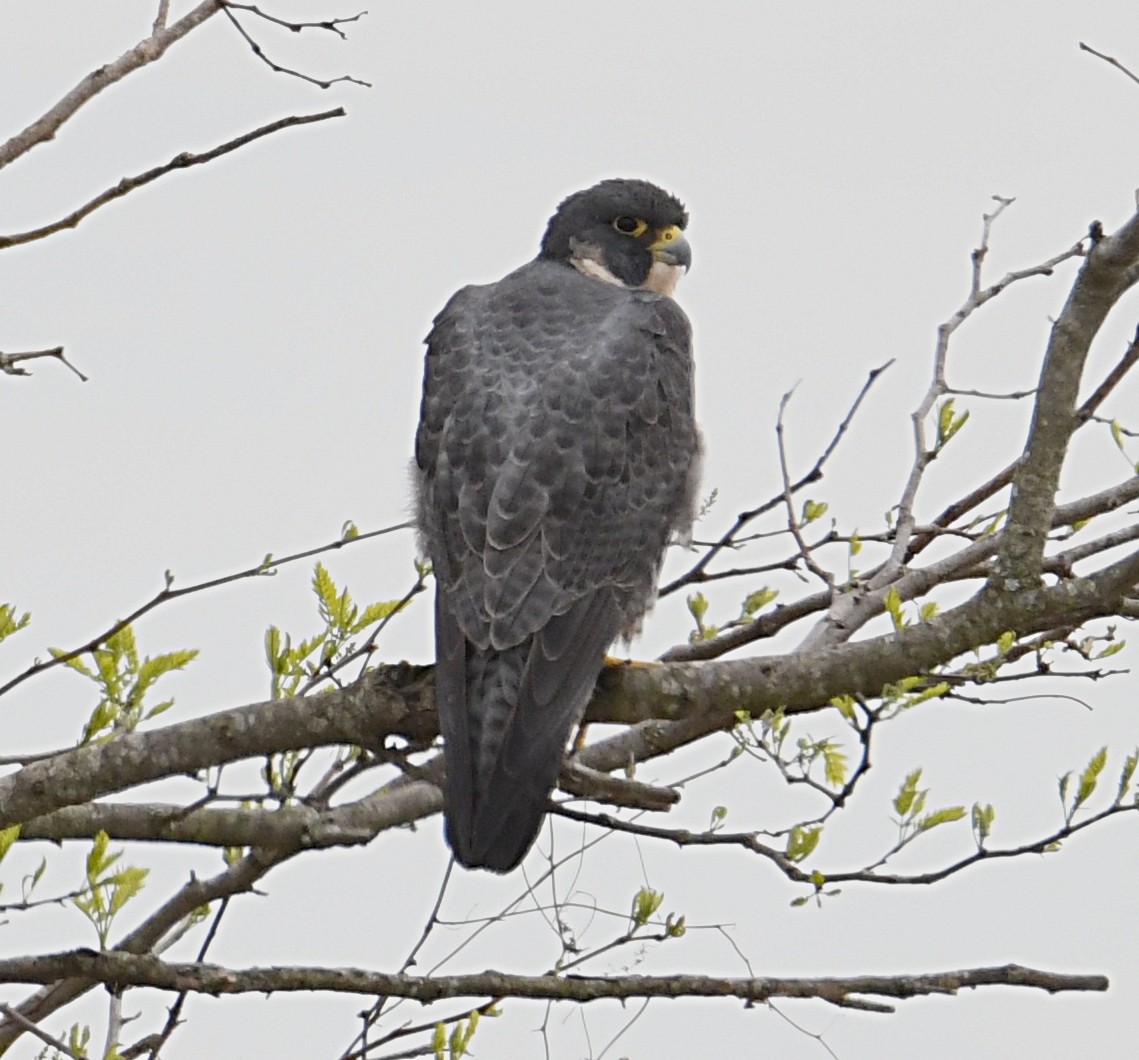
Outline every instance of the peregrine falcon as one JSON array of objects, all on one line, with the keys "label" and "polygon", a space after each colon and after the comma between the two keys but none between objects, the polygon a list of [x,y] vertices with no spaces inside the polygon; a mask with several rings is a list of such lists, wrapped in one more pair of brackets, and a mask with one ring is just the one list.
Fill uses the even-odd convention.
[{"label": "peregrine falcon", "polygon": [[435,574],[436,696],[445,751],[444,805],[447,839],[461,865],[504,873],[518,866],[538,834],[571,732],[583,714],[611,642],[632,636],[653,600],[664,548],[673,534],[687,534],[693,521],[701,444],[694,413],[691,325],[671,295],[691,261],[685,208],[674,197],[644,180],[610,179],[565,198],[548,224],[537,258],[493,284],[461,288],[436,318],[427,342],[423,396],[415,447],[417,525]]}]

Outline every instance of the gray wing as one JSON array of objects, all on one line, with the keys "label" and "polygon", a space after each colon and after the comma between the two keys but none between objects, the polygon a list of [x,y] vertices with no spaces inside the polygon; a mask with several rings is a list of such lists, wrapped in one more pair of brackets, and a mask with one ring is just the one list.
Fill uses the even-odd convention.
[{"label": "gray wing", "polygon": [[557,263],[534,262],[489,288],[467,288],[450,301],[429,337],[424,397],[417,443],[419,526],[436,574],[437,697],[447,756],[445,811],[450,842],[461,863],[505,872],[519,862],[537,835],[571,730],[588,702],[606,649],[618,634],[635,626],[652,599],[661,556],[670,534],[691,522],[694,462],[699,444],[692,412],[692,371],[688,322],[673,301],[596,283]]}]

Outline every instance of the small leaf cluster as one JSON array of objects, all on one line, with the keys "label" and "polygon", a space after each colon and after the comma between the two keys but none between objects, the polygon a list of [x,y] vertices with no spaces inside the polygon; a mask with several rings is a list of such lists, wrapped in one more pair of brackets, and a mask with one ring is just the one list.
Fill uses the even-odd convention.
[{"label": "small leaf cluster", "polygon": [[82,893],[72,900],[95,928],[101,948],[106,948],[110,929],[116,916],[127,903],[141,891],[149,869],[128,866],[112,871],[122,855],[121,851],[114,853],[109,852],[109,835],[100,830],[86,859],[86,884]]},{"label": "small leaf cluster", "polygon": [[[7,828],[0,830],[0,862],[2,862],[11,848],[19,837],[21,827],[18,823]],[[2,891],[2,884],[0,884],[0,891]]]},{"label": "small leaf cluster", "polygon": [[795,761],[802,771],[803,776],[808,776],[814,763],[821,759],[824,764],[824,773],[826,784],[840,789],[846,783],[848,762],[846,754],[840,746],[829,738],[816,741],[804,737],[797,741],[798,752]]},{"label": "small leaf cluster", "polygon": [[[1065,827],[1070,827],[1077,813],[1088,801],[1097,789],[1100,777],[1106,766],[1108,758],[1108,750],[1103,746],[1089,761],[1077,778],[1071,770],[1060,778],[1058,784],[1060,800],[1063,808]],[[1139,749],[1127,756],[1122,767],[1112,808],[1119,808],[1124,805],[1139,764]],[[1133,805],[1139,805],[1139,792],[1133,798]]]},{"label": "small leaf cluster", "polygon": [[919,835],[943,824],[959,820],[967,815],[964,806],[948,807],[926,812],[928,789],[918,789],[923,770],[918,767],[905,777],[892,804],[896,815],[895,822],[899,828],[899,840],[894,849],[900,849]]},{"label": "small leaf cluster", "polygon": [[355,603],[348,589],[339,589],[324,565],[318,562],[315,566],[312,587],[317,599],[318,612],[324,628],[315,635],[294,645],[292,637],[275,626],[270,626],[265,636],[265,649],[271,676],[271,698],[278,699],[298,694],[306,684],[331,671],[338,660],[354,652],[357,646],[354,639],[378,622],[385,620],[402,608],[407,600],[376,602],[361,608]]},{"label": "small leaf cluster", "polygon": [[0,643],[10,636],[28,626],[31,620],[31,614],[26,612],[17,618],[14,605],[8,604],[0,604]]},{"label": "small leaf cluster", "polygon": [[[900,631],[910,624],[903,612],[903,601],[896,587],[891,586],[883,599],[883,607],[890,617],[896,631]],[[918,620],[925,623],[936,617],[939,611],[939,605],[933,601],[928,601],[918,606]]]},{"label": "small leaf cluster", "polygon": [[[736,711],[737,724],[731,732],[741,752],[761,752],[776,760],[783,770],[794,769],[797,778],[808,779],[816,763],[822,760],[825,783],[833,788],[841,788],[846,784],[848,775],[848,757],[841,745],[831,738],[816,739],[806,736],[798,738],[794,755],[784,754],[791,731],[791,722],[781,709],[765,711],[757,728],[747,711]],[[853,700],[851,700],[851,717],[853,714]]]},{"label": "small leaf cluster", "polygon": [[792,828],[788,836],[784,853],[788,860],[798,863],[806,859],[816,848],[821,838],[823,830],[822,824],[812,826],[796,826]]},{"label": "small leaf cluster", "polygon": [[778,591],[766,586],[749,593],[742,601],[737,617],[720,624],[711,624],[705,620],[710,606],[707,598],[700,592],[691,593],[686,600],[688,609],[695,622],[695,628],[689,635],[689,644],[711,639],[728,630],[745,626],[754,622],[759,613],[779,596]]},{"label": "small leaf cluster", "polygon": [[991,833],[996,814],[994,807],[990,804],[983,805],[978,802],[973,805],[971,812],[971,826],[978,851],[982,851],[987,840]]},{"label": "small leaf cluster", "polygon": [[[646,927],[663,904],[664,893],[644,886],[634,896],[631,905],[629,937]],[[686,918],[682,915],[678,917],[670,911],[665,918],[664,935],[669,938],[680,938],[686,933]]]},{"label": "small leaf cluster", "polygon": [[[64,1043],[68,1051],[67,1057],[74,1058],[87,1058],[90,1054],[88,1049],[92,1035],[89,1025],[72,1024]],[[37,1054],[36,1060],[66,1060],[65,1055],[50,1045]],[[117,1049],[113,1049],[104,1060],[117,1060],[119,1055]]]},{"label": "small leaf cluster", "polygon": [[457,1020],[448,1037],[445,1023],[439,1022],[435,1024],[432,1046],[434,1060],[456,1060],[470,1053],[469,1046],[477,1030],[480,1018],[480,1011],[476,1009],[471,1011],[467,1018]]},{"label": "small leaf cluster", "polygon": [[914,707],[931,699],[939,698],[949,692],[950,684],[945,681],[933,681],[930,677],[910,676],[883,687],[881,695],[881,708],[878,713],[880,718],[888,718]]},{"label": "small leaf cluster", "polygon": [[68,658],[66,652],[51,648],[52,656],[64,659],[64,664],[95,683],[100,693],[100,700],[85,726],[80,740],[81,744],[135,730],[140,723],[167,711],[175,704],[172,697],[150,707],[146,703],[146,697],[158,680],[167,673],[184,669],[198,654],[197,650],[180,650],[140,659],[133,627],[125,625],[88,653],[92,665],[83,661],[82,655]]},{"label": "small leaf cluster", "polygon": [[967,421],[970,415],[968,411],[958,414],[955,410],[955,399],[951,397],[941,403],[938,408],[937,415],[936,432],[934,446],[930,456],[935,458],[948,443],[961,429]]}]

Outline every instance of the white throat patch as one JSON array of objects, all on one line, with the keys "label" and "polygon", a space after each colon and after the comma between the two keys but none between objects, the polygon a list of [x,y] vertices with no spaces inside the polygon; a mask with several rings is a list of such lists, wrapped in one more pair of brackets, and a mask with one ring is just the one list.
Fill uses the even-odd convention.
[{"label": "white throat patch", "polygon": [[642,287],[653,292],[673,298],[678,283],[685,270],[683,266],[669,264],[659,261],[654,261],[647,278]]},{"label": "white throat patch", "polygon": [[623,287],[627,286],[600,262],[592,257],[580,257],[575,255],[571,260],[572,265],[582,274],[604,282]]}]

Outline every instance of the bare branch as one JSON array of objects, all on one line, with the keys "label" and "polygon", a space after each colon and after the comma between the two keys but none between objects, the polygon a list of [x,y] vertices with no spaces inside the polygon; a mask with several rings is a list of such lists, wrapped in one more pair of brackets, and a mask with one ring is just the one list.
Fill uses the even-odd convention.
[{"label": "bare branch", "polygon": [[6,353],[0,352],[0,373],[16,376],[27,376],[31,374],[28,370],[19,366],[21,362],[46,357],[56,358],[73,371],[84,383],[89,379],[66,359],[62,345],[49,349],[15,353]]},{"label": "bare branch", "polygon": [[1134,82],[1139,84],[1139,77],[1116,59],[1098,51],[1081,41],[1079,44],[1080,49],[1098,57],[1119,70]]},{"label": "bare branch", "polygon": [[1010,965],[907,976],[862,976],[823,978],[719,978],[707,976],[528,976],[489,971],[477,974],[428,977],[385,973],[346,968],[290,967],[232,969],[205,963],[168,963],[155,958],[114,951],[77,950],[51,955],[0,960],[0,982],[50,983],[65,978],[81,978],[118,986],[147,986],[159,989],[224,994],[318,991],[413,998],[422,1002],[473,996],[514,997],[585,1002],[607,998],[696,997],[730,997],[761,1003],[773,998],[820,998],[837,1004],[863,995],[901,999],[991,985],[1034,987],[1053,993],[1065,991],[1107,991],[1109,984],[1105,975],[1069,975]]},{"label": "bare branch", "polygon": [[[732,526],[700,559],[691,569],[659,590],[657,598],[663,598],[690,584],[697,584],[706,580],[705,571],[712,560],[724,549],[733,547],[742,528],[760,516],[776,508],[783,503],[783,492],[755,508],[739,514]],[[871,388],[884,372],[895,362],[891,359],[879,367],[870,371],[866,380],[832,438],[811,469],[789,488],[792,493],[796,493],[806,486],[821,479],[825,465],[850,427],[854,417]]]},{"label": "bare branch", "polygon": [[129,74],[161,58],[168,48],[221,10],[223,0],[204,0],[172,26],[159,30],[140,42],[117,59],[89,74],[35,122],[0,146],[0,169],[21,157],[32,148],[52,139],[65,122],[100,92]]},{"label": "bare branch", "polygon": [[344,38],[344,33],[334,27],[337,22],[351,22],[363,16],[364,12],[350,18],[338,19],[328,23],[290,23],[265,15],[255,8],[246,5],[226,3],[222,0],[222,9],[231,23],[246,42],[255,55],[273,71],[295,77],[324,89],[338,83],[350,83],[370,88],[370,83],[348,75],[343,75],[326,80],[316,78],[296,70],[279,65],[268,57],[258,43],[253,39],[233,13],[233,9],[243,9],[252,11],[264,19],[278,23],[296,31],[309,27],[329,28]]},{"label": "bare branch", "polygon": [[321,29],[334,33],[342,39],[348,38],[340,26],[358,21],[366,15],[368,11],[362,11],[353,16],[341,17],[315,22],[296,22],[282,19],[260,10],[256,5],[231,2],[227,0],[226,5],[230,9],[247,11],[271,23],[297,33],[307,29]]},{"label": "bare branch", "polygon": [[325,112],[308,115],[296,115],[281,119],[244,134],[201,154],[182,152],[167,163],[132,177],[123,178],[113,187],[106,190],[64,217],[50,224],[24,232],[0,237],[0,250],[38,240],[69,228],[75,228],[80,222],[99,208],[144,186],[171,172],[210,162],[263,137],[288,128],[345,116],[344,108],[339,107]]}]

